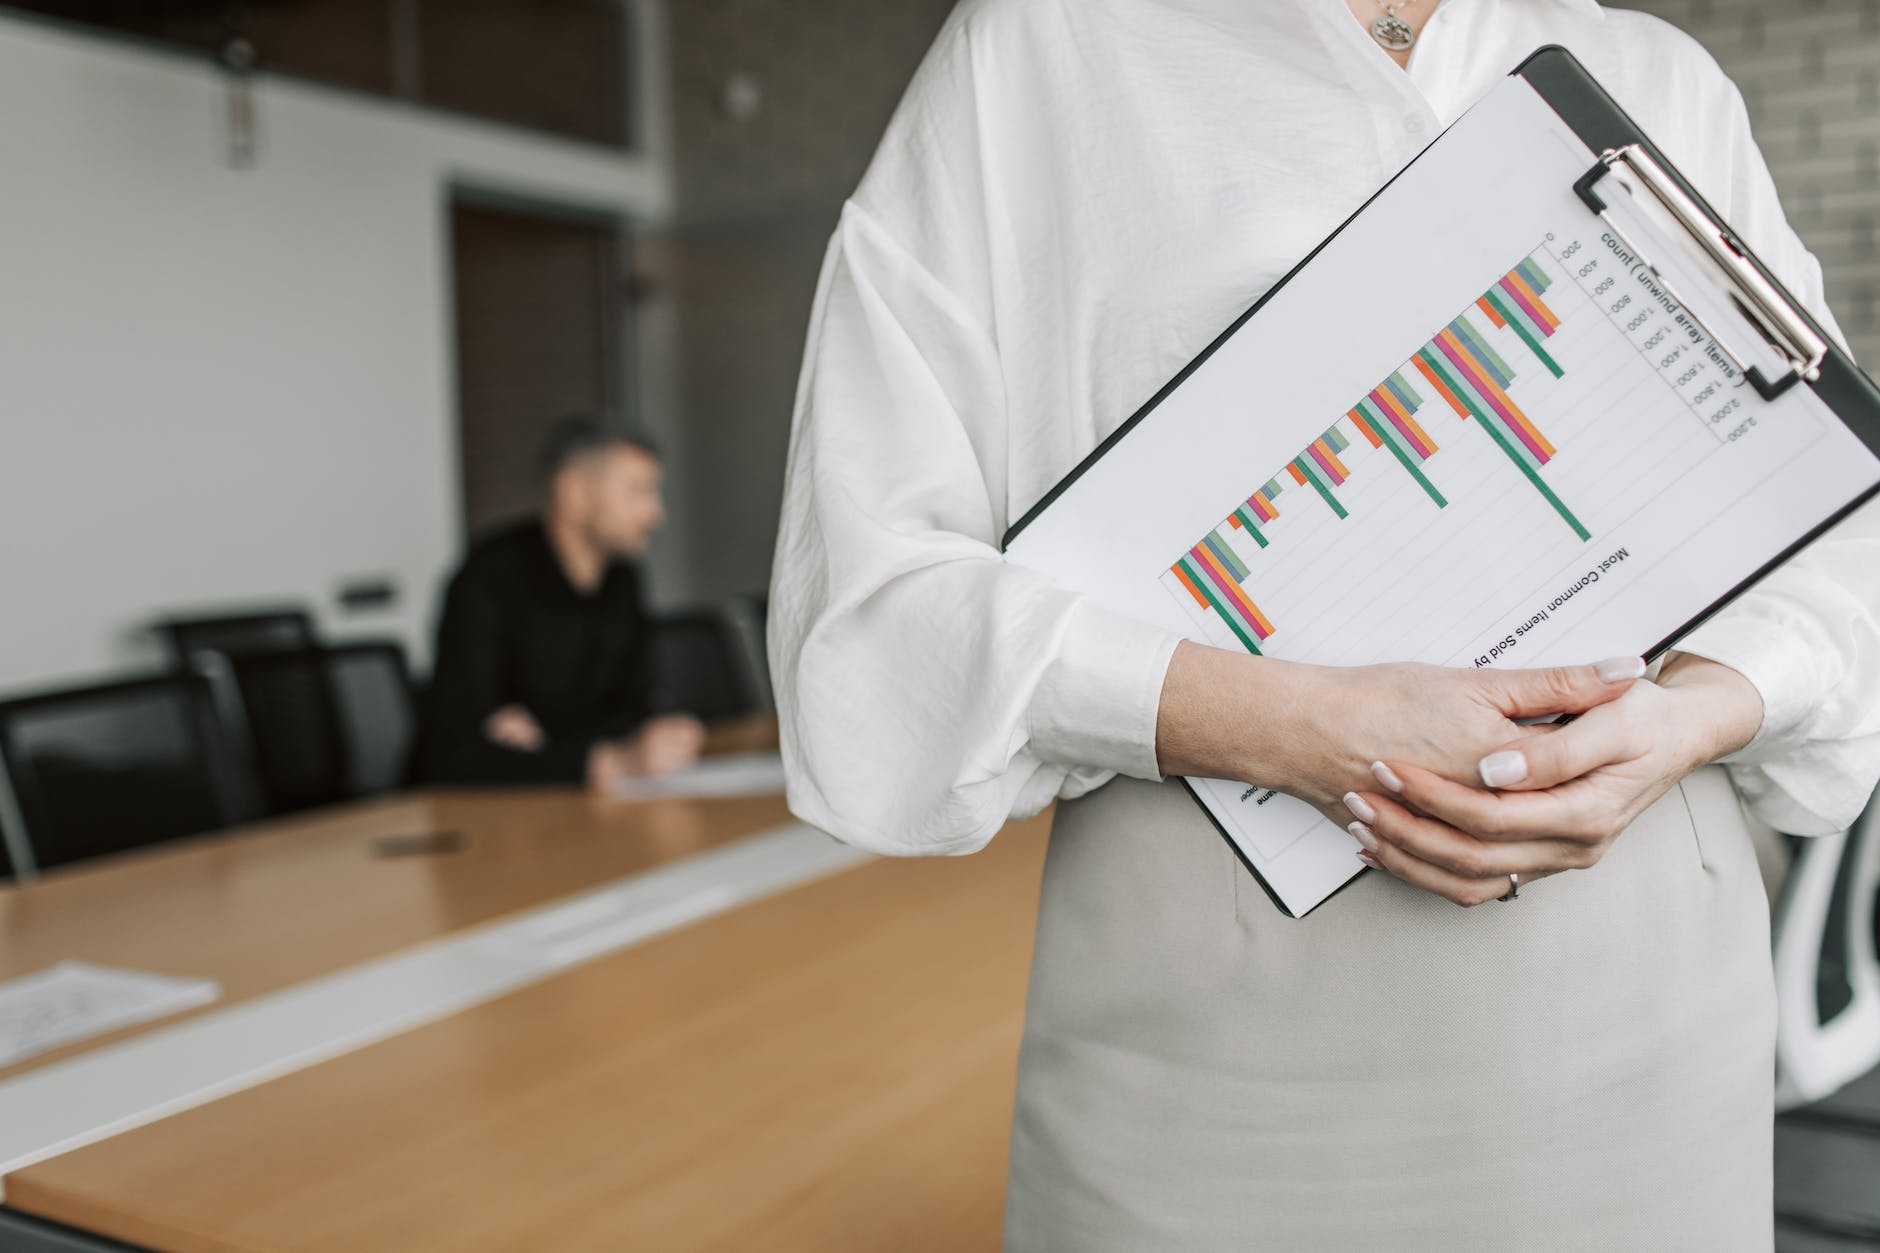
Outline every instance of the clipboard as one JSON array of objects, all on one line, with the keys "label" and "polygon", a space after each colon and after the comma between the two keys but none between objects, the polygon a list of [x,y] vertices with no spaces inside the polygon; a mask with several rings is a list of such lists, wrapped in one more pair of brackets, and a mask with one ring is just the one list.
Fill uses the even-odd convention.
[{"label": "clipboard", "polygon": [[[1525,125],[1584,145],[1558,193],[1577,200],[1582,227],[1604,242],[1577,253],[1554,233],[1510,271],[1444,328],[1290,462],[1250,496],[1157,578],[1192,621],[1214,631],[1216,617],[1232,631],[1208,642],[1265,653],[1275,625],[1247,593],[1251,567],[1278,542],[1279,495],[1290,488],[1312,509],[1314,491],[1343,523],[1349,516],[1334,490],[1357,480],[1338,457],[1386,448],[1430,498],[1417,507],[1447,509],[1451,502],[1429,471],[1439,443],[1414,418],[1437,391],[1465,424],[1472,417],[1583,543],[1602,532],[1582,522],[1546,481],[1559,453],[1511,397],[1521,380],[1487,339],[1513,330],[1557,379],[1565,373],[1542,339],[1562,326],[1535,287],[1555,283],[1632,339],[1645,363],[1702,424],[1728,449],[1698,464],[1744,463],[1730,443],[1800,441],[1803,418],[1822,423],[1813,457],[1835,452],[1832,481],[1819,487],[1827,506],[1774,552],[1745,546],[1754,563],[1713,587],[1725,560],[1708,554],[1709,531],[1687,542],[1703,574],[1653,566],[1656,579],[1689,588],[1643,591],[1624,545],[1583,578],[1506,636],[1507,648],[1474,655],[1475,665],[1554,663],[1521,646],[1546,638],[1604,639],[1615,650],[1655,658],[1880,490],[1880,391],[1567,49],[1549,44],[1531,53],[1493,90],[1427,146],[1265,293],[1008,529],[1000,545],[1008,560],[1031,566],[1123,613],[1149,603],[1164,622],[1174,613],[1163,600],[1141,600],[1143,573],[1118,574],[1109,566],[1150,563],[1154,541],[1111,527],[1103,551],[1076,531],[1106,524],[1128,491],[1165,492],[1176,486],[1181,442],[1209,429],[1208,407],[1232,405],[1235,370],[1250,377],[1263,339],[1293,335],[1301,313],[1323,308],[1321,269],[1363,263],[1366,214],[1433,177],[1447,146],[1480,141],[1496,111],[1527,114]],[[1319,827],[1347,840],[1346,871],[1334,867],[1332,839],[1315,833],[1309,877],[1280,872],[1305,835],[1272,856],[1250,830],[1263,820],[1246,805],[1263,805],[1279,794],[1225,780],[1180,780],[1282,913],[1301,918],[1362,873],[1350,837],[1315,815]],[[1651,612],[1637,612],[1651,642],[1615,633],[1620,609],[1590,609],[1601,577]],[[1183,502],[1176,510],[1192,522],[1210,505]],[[1741,523],[1720,513],[1709,522],[1718,532]],[[1575,624],[1559,630],[1550,607]],[[1198,490],[1221,505],[1218,488]],[[1705,469],[1678,482],[1722,473]],[[1413,659],[1375,654],[1364,661]]]}]

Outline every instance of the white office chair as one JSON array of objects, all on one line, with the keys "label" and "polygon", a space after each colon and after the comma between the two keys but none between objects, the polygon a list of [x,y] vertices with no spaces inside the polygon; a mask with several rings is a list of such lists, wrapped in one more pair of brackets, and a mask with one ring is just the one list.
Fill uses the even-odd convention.
[{"label": "white office chair", "polygon": [[[1772,932],[1778,1009],[1776,1107],[1779,1112],[1822,1099],[1880,1064],[1880,955],[1876,943],[1876,894],[1880,892],[1880,797],[1879,793],[1849,830],[1835,835],[1798,838],[1795,859],[1783,886]],[[1834,1008],[1824,1021],[1822,1012],[1824,987]]]}]

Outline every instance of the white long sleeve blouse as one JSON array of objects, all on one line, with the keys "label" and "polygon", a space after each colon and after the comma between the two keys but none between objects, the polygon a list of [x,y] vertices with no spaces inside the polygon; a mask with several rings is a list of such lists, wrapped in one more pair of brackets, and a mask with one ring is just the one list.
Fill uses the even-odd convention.
[{"label": "white long sleeve blouse", "polygon": [[[795,406],[771,596],[770,647],[792,811],[848,842],[889,854],[960,854],[982,847],[1006,821],[1091,790],[1117,773],[1156,779],[1155,715],[1175,633],[1116,615],[1000,557],[1002,532],[1386,179],[1537,45],[1570,48],[1838,338],[1822,297],[1822,270],[1786,222],[1736,88],[1697,42],[1659,19],[1582,0],[1443,0],[1403,70],[1332,0],[962,0],[923,61],[835,229],[822,268]],[[1679,645],[1737,668],[1760,690],[1766,709],[1757,738],[1726,761],[1745,804],[1781,830],[1821,834],[1852,821],[1880,773],[1880,510],[1865,508]]]}]

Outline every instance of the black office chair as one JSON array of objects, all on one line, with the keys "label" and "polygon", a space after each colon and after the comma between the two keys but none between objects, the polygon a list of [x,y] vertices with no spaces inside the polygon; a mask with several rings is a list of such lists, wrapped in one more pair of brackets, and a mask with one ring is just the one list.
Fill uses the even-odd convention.
[{"label": "black office chair", "polygon": [[233,698],[222,702],[251,757],[268,811],[279,814],[395,790],[403,785],[415,724],[414,707],[402,648],[392,642],[373,642],[282,651],[227,654],[223,663]]},{"label": "black office chair", "polygon": [[718,605],[654,615],[650,622],[650,646],[655,706],[662,711],[682,711],[707,721],[750,714],[768,707],[764,678],[752,668],[748,627],[741,624],[737,611]]},{"label": "black office chair", "polygon": [[0,886],[12,882],[16,876],[15,866],[16,862],[15,848],[21,849],[21,857],[30,856],[25,851],[25,832],[20,821],[3,773],[0,771],[0,790],[5,790],[5,794],[0,796]]},{"label": "black office chair", "polygon": [[163,639],[177,669],[198,669],[205,654],[224,655],[303,649],[316,646],[318,642],[311,615],[301,607],[283,607],[233,614],[170,617],[158,620],[151,628]]},{"label": "black office chair", "polygon": [[15,872],[21,874],[218,829],[256,816],[256,793],[214,715],[208,681],[196,675],[176,675],[37,695],[0,703],[0,758],[15,823],[24,831],[23,847],[14,847]]}]

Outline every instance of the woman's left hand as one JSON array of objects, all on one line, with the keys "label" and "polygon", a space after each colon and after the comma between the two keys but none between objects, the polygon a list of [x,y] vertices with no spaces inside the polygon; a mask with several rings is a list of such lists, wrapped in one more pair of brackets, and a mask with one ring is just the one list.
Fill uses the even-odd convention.
[{"label": "woman's left hand", "polygon": [[1749,742],[1761,724],[1762,698],[1738,671],[1692,654],[1669,655],[1655,682],[1639,682],[1621,696],[1553,730],[1520,739],[1483,758],[1478,771],[1486,788],[1464,785],[1413,762],[1377,762],[1378,790],[1347,794],[1353,833],[1366,846],[1370,862],[1400,878],[1466,907],[1505,896],[1514,872],[1523,885],[1561,871],[1593,867],[1633,819],[1694,769]]}]

